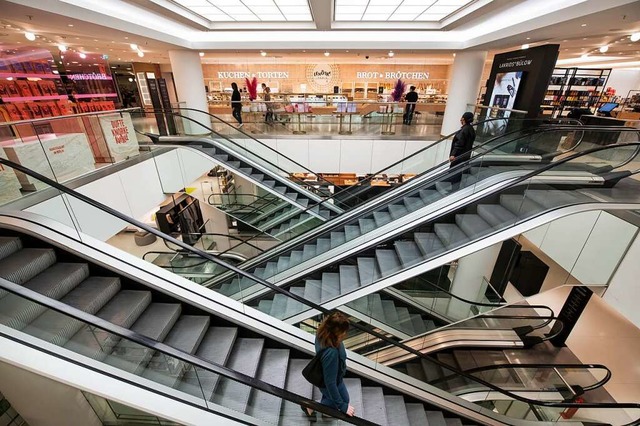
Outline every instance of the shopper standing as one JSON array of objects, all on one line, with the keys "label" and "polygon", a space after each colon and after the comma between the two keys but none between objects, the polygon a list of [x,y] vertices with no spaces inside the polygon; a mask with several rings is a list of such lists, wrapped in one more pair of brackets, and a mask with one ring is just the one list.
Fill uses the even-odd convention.
[{"label": "shopper standing", "polygon": [[[317,331],[315,343],[316,354],[321,353],[321,360],[325,387],[320,389],[322,395],[321,404],[340,410],[350,416],[355,415],[355,410],[353,406],[349,404],[350,398],[343,380],[346,370],[346,351],[343,342],[347,334],[349,327],[349,321],[347,316],[340,312],[334,312],[325,318],[321,323]],[[308,417],[312,417],[314,412],[302,407]]]},{"label": "shopper standing", "polygon": [[263,83],[264,99],[266,106],[265,122],[269,124],[273,123],[274,119],[273,114],[273,106],[271,102],[271,94],[270,96],[271,89]]},{"label": "shopper standing", "polygon": [[403,115],[403,124],[410,126],[418,99],[418,95],[416,91],[415,93],[416,86],[410,86],[410,90],[405,96],[405,100],[406,104],[405,107],[405,111]]},{"label": "shopper standing", "polygon": [[[465,112],[460,119],[461,127],[459,131],[454,136],[451,147],[449,160],[450,162],[450,169],[466,161],[471,157],[471,153],[476,136],[475,130],[471,124],[473,122],[474,116],[472,112]],[[462,175],[462,171],[458,171],[457,174],[449,179],[452,184],[452,189],[457,190],[460,185]]]},{"label": "shopper standing", "polygon": [[243,126],[242,117],[242,110],[241,95],[235,82],[231,82],[231,86],[233,90],[231,99],[232,113],[233,117],[236,119],[239,124],[238,126],[239,128]]}]

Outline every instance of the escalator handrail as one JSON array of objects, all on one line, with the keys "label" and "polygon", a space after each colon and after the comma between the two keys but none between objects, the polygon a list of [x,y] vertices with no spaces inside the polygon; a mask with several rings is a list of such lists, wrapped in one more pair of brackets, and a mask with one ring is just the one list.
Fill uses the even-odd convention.
[{"label": "escalator handrail", "polygon": [[[94,207],[140,228],[161,238],[166,239],[188,251],[191,251],[240,275],[293,299],[325,315],[333,312],[322,306],[281,288],[274,284],[214,257],[203,251],[188,245],[144,223],[126,215],[93,199],[64,186],[53,180],[21,165],[0,157],[0,163],[22,172]],[[453,369],[445,363],[435,358],[428,357],[420,352],[389,337],[377,331],[372,326],[353,323],[354,327],[418,357],[425,358],[429,361],[455,372],[468,379],[476,382],[505,395],[529,404],[553,407],[584,408],[596,407],[605,408],[640,408],[640,404],[620,403],[579,404],[575,403],[552,403],[527,399],[500,388],[480,379],[467,375],[461,371]],[[547,169],[570,160],[578,156],[611,148],[609,147],[598,147],[563,159],[558,162],[547,165],[543,170]],[[623,144],[615,146],[640,146],[639,144]],[[539,170],[529,175],[535,175]],[[522,179],[528,179],[529,174]]]},{"label": "escalator handrail", "polygon": [[[79,321],[101,329],[145,347],[177,359],[195,367],[201,368],[253,388],[291,402],[340,419],[348,423],[366,426],[372,426],[376,424],[361,418],[348,416],[342,412],[305,397],[296,394],[245,374],[241,373],[219,364],[211,362],[185,352],[124,327],[118,325],[49,297],[0,277],[0,288],[55,311],[74,318]],[[180,399],[167,394],[165,396],[175,399]],[[204,409],[209,410],[208,406]]]},{"label": "escalator handrail", "polygon": [[[597,370],[603,370],[606,372],[605,377],[599,380],[595,383],[586,387],[581,387],[586,391],[588,391],[599,388],[608,383],[612,376],[612,373],[610,369],[604,365],[600,364],[579,364],[559,363],[555,364],[551,363],[524,363],[522,364],[493,364],[464,370],[465,373],[472,374],[495,370],[536,369],[549,369],[558,368],[565,369],[588,370],[596,369]],[[458,377],[455,373],[427,382],[432,385],[437,383],[446,382]]]},{"label": "escalator handrail", "polygon": [[[274,257],[289,251],[298,246],[305,244],[318,237],[336,229],[352,220],[370,213],[385,203],[390,203],[404,196],[407,192],[416,191],[418,185],[422,187],[431,184],[437,179],[441,178],[443,174],[437,174],[427,178],[423,181],[419,181],[419,177],[429,174],[449,163],[448,160],[427,170],[409,181],[414,184],[407,187],[403,185],[391,191],[386,192],[366,201],[364,204],[346,211],[338,216],[308,231],[278,245],[265,253],[266,257],[262,255],[251,259],[246,264],[240,265],[244,268],[253,267]],[[449,173],[454,172],[460,172],[482,156],[487,155],[498,149],[519,139],[530,136],[530,133],[525,133],[518,138],[507,140],[449,169]],[[534,132],[576,131],[576,127],[558,128],[537,127],[516,130],[512,132],[498,136],[485,142],[482,146],[492,143],[494,140],[525,131]],[[610,126],[605,128],[592,126],[588,129],[597,130],[611,130]],[[323,202],[323,203],[339,194],[339,192]],[[315,206],[309,206],[305,211]],[[581,127],[579,131],[586,130]]]}]

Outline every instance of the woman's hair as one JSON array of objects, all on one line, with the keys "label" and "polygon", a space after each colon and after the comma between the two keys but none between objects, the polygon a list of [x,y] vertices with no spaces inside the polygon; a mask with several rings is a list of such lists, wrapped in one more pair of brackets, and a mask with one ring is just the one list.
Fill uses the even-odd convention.
[{"label": "woman's hair", "polygon": [[347,316],[340,312],[335,312],[324,318],[319,327],[317,333],[317,337],[323,347],[338,347],[344,334],[349,330],[349,320]]},{"label": "woman's hair", "polygon": [[237,91],[238,89],[238,87],[236,83],[234,81],[233,83],[232,81],[231,86],[234,91]]}]

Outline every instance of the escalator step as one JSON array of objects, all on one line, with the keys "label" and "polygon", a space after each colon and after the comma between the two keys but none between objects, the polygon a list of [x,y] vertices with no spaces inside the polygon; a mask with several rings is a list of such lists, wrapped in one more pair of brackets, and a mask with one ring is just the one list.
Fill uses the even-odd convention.
[{"label": "escalator step", "polygon": [[396,253],[401,262],[404,267],[408,267],[413,265],[423,260],[423,256],[418,247],[416,243],[412,241],[395,241],[394,244]]},{"label": "escalator step", "polygon": [[303,251],[299,250],[297,250],[290,253],[290,266],[293,266],[298,264],[302,262],[303,258]]},{"label": "escalator step", "polygon": [[262,180],[262,184],[263,184],[268,187],[273,188],[275,186],[276,182],[274,180],[270,180],[266,179],[268,180]]},{"label": "escalator step", "polygon": [[227,163],[228,167],[238,170],[241,166],[241,162],[236,160],[231,160],[233,161],[227,161]]},{"label": "escalator step", "polygon": [[[83,281],[61,299],[61,302],[90,314],[95,314],[120,291],[120,279],[113,277],[89,277]],[[31,335],[60,346],[64,345],[82,328],[83,323],[59,312],[49,309],[44,312],[25,328],[25,332]]]},{"label": "escalator step", "polygon": [[360,285],[363,286],[370,284],[378,280],[381,276],[375,259],[371,258],[358,257],[357,260]]},{"label": "escalator step", "polygon": [[331,248],[334,248],[339,246],[345,243],[346,239],[345,234],[344,232],[337,232],[335,231],[330,233]]},{"label": "escalator step", "polygon": [[427,420],[429,421],[426,423],[430,426],[447,426],[444,417],[442,413],[438,411],[426,411]]},{"label": "escalator step", "polygon": [[440,194],[437,190],[433,189],[425,189],[419,191],[419,194],[425,205],[427,205],[433,202],[442,198],[442,194]]},{"label": "escalator step", "polygon": [[[306,381],[302,375],[302,371],[309,361],[308,359],[291,359],[289,365],[286,376],[286,380],[285,389],[293,393],[306,398],[311,398],[313,393],[313,387],[310,383]],[[290,401],[284,401],[284,406],[282,410],[282,417],[280,421],[280,425],[285,426],[291,426],[308,425],[309,423],[307,418],[301,410],[299,405]]]},{"label": "escalator step", "polygon": [[417,210],[425,206],[425,204],[423,200],[418,196],[413,196],[411,197],[405,197],[403,200],[404,204],[408,211],[412,212]]},{"label": "escalator step", "polygon": [[427,382],[427,378],[426,377],[423,369],[419,363],[411,362],[405,365],[407,372],[408,375],[413,378],[422,382]]},{"label": "escalator step", "polygon": [[445,420],[446,426],[463,426],[463,424],[461,420],[457,418],[445,418]]},{"label": "escalator step", "polygon": [[426,327],[422,318],[419,314],[411,314],[411,320],[415,335],[420,335],[426,332],[427,331]]},{"label": "escalator step", "polygon": [[464,371],[474,368],[478,366],[471,352],[467,350],[454,350],[453,355],[455,359],[457,364],[463,372]]},{"label": "escalator step", "polygon": [[[142,314],[136,321],[131,328],[132,331],[150,338],[151,339],[162,342],[176,323],[181,313],[181,304],[173,303],[152,303]],[[138,375],[141,374],[152,356],[154,351],[151,349],[129,340],[121,339],[110,354],[103,361],[118,368]]]},{"label": "escalator step", "polygon": [[12,237],[0,236],[0,260],[22,249],[22,243],[19,237]]},{"label": "escalator step", "polygon": [[257,309],[269,315],[271,315],[271,309],[273,304],[273,300],[262,299],[264,300],[260,300]]},{"label": "escalator step", "polygon": [[[35,248],[24,248],[0,260],[0,277],[19,285],[23,284],[54,264],[56,261],[56,256],[53,249]],[[0,297],[4,297],[8,292],[0,289]]]},{"label": "escalator step", "polygon": [[266,182],[263,182],[264,176],[265,178],[264,174],[254,174],[250,175],[250,177],[255,180],[266,184]]},{"label": "escalator step", "polygon": [[340,295],[340,275],[337,273],[330,273],[326,272],[322,274],[322,283],[321,302],[323,303],[333,299]]},{"label": "escalator step", "polygon": [[414,239],[418,247],[422,253],[426,257],[433,256],[442,252],[445,250],[444,246],[441,241],[436,234],[432,233],[414,233]]},{"label": "escalator step", "polygon": [[[258,338],[237,338],[235,342],[228,361],[229,368],[243,374],[253,377],[255,377],[258,368],[264,345],[264,339]],[[214,392],[213,402],[233,410],[244,413],[246,410],[250,394],[252,388],[244,384],[225,378],[220,378],[217,388]]]},{"label": "escalator step", "polygon": [[398,314],[397,309],[393,301],[389,300],[382,300],[382,304],[384,315],[384,322],[389,325],[397,329],[398,327]]},{"label": "escalator step", "polygon": [[362,389],[361,380],[357,378],[345,378],[343,381],[348,391],[350,399],[349,403],[354,407],[356,413],[363,413],[364,411]]},{"label": "escalator step", "polygon": [[287,189],[287,187],[285,186],[275,186],[273,189],[277,192],[278,192],[284,195],[286,193]]},{"label": "escalator step", "polygon": [[391,215],[387,212],[383,211],[377,211],[373,213],[374,219],[375,222],[378,227],[380,227],[392,221]]},{"label": "escalator step", "polygon": [[422,404],[416,403],[409,403],[405,404],[409,420],[409,426],[428,426],[429,424],[427,418],[426,413]]},{"label": "escalator step", "polygon": [[432,382],[443,377],[444,376],[442,368],[438,365],[426,359],[422,358],[420,362],[422,368],[427,382]]},{"label": "escalator step", "polygon": [[279,319],[283,319],[285,314],[287,302],[289,298],[285,295],[279,293],[274,295],[273,299],[273,303],[271,308],[270,315],[274,317]]},{"label": "escalator step", "polygon": [[326,252],[330,250],[331,246],[331,240],[328,238],[318,238],[316,242],[316,250],[315,252],[316,256]]},{"label": "escalator step", "polygon": [[375,221],[372,219],[359,219],[359,227],[361,235],[370,232],[375,229],[377,228]]},{"label": "escalator step", "polygon": [[434,228],[436,234],[447,248],[450,249],[456,247],[470,239],[467,236],[458,226],[454,224],[444,223],[435,223]]},{"label": "escalator step", "polygon": [[452,192],[452,184],[449,182],[438,181],[435,185],[438,192],[443,195],[446,195]]},{"label": "escalator step", "polygon": [[382,300],[379,294],[375,293],[368,296],[367,300],[368,306],[369,315],[373,318],[379,319],[383,322],[387,320],[385,316]]},{"label": "escalator step", "polygon": [[351,265],[340,265],[339,269],[340,279],[340,284],[341,294],[345,294],[350,292],[358,288],[359,286],[358,267]]},{"label": "escalator step", "polygon": [[[210,317],[206,316],[185,315],[180,317],[165,339],[164,343],[172,347],[187,353],[192,354],[196,351],[209,327]],[[189,365],[174,358],[170,358],[160,352],[156,352],[149,363],[142,376],[174,388],[182,379],[182,375]]]},{"label": "escalator step", "polygon": [[[195,353],[198,357],[215,364],[222,365],[226,365],[238,333],[238,329],[234,327],[210,327],[205,334]],[[185,372],[177,388],[196,397],[203,398],[203,391],[205,392],[204,397],[207,401],[211,400],[214,391],[220,378],[218,374],[200,368],[192,369]]]},{"label": "escalator step", "polygon": [[492,227],[478,215],[472,214],[457,214],[455,217],[456,223],[461,230],[468,236],[472,239],[475,239],[484,235],[487,235],[492,229]]},{"label": "escalator step", "polygon": [[408,213],[408,209],[403,205],[395,204],[388,206],[388,210],[391,216],[394,220],[400,218],[404,216]]},{"label": "escalator step", "polygon": [[382,276],[388,276],[400,270],[401,268],[400,262],[397,257],[395,250],[382,249],[378,249],[375,253],[377,262]]},{"label": "escalator step", "polygon": [[[89,276],[89,269],[88,264],[80,263],[56,263],[52,267],[48,268],[43,272],[25,283],[24,287],[53,299],[59,300]],[[15,329],[21,330],[45,311],[46,307],[13,294],[7,294],[4,298],[0,299],[0,312],[2,312],[1,323]]]},{"label": "escalator step", "polygon": [[[215,154],[211,156],[223,162],[227,162],[229,157],[227,156],[229,155],[221,154]],[[204,151],[203,149],[202,151]]]},{"label": "escalator step", "polygon": [[489,224],[495,228],[501,228],[513,224],[516,220],[516,216],[504,207],[498,204],[481,204],[477,206],[477,213]]},{"label": "escalator step", "polygon": [[304,298],[308,300],[317,304],[321,302],[322,285],[322,281],[316,280],[307,279],[305,282]]},{"label": "escalator step", "polygon": [[[284,318],[290,318],[290,317],[308,309],[310,307],[292,298],[287,298],[289,299],[287,303],[286,310]],[[304,298],[304,294],[305,290],[304,287],[290,287],[288,290],[293,294]]]},{"label": "escalator step", "polygon": [[432,320],[425,320],[424,323],[426,330],[429,331],[435,330],[437,328],[435,324]]},{"label": "escalator step", "polygon": [[409,421],[405,404],[404,399],[401,395],[384,395],[385,407],[388,418],[393,419],[393,424],[400,425],[408,425]]},{"label": "escalator step", "polygon": [[358,226],[352,225],[346,225],[344,229],[346,241],[350,241],[360,236],[361,234],[360,229]]},{"label": "escalator step", "polygon": [[287,256],[280,256],[278,259],[277,265],[277,269],[278,273],[281,273],[289,268],[289,257]]},{"label": "escalator step", "polygon": [[547,208],[552,208],[592,200],[591,198],[576,192],[572,192],[560,190],[526,190],[526,197]]},{"label": "escalator step", "polygon": [[[279,388],[283,388],[285,384],[286,376],[289,360],[289,349],[277,349],[270,348],[265,349],[257,373],[257,379]],[[270,424],[278,424],[280,417],[280,412],[283,399],[265,392],[254,389],[251,394],[249,406],[247,414],[265,421]]]},{"label": "escalator step", "polygon": [[305,261],[310,259],[314,257],[316,254],[316,246],[312,244],[308,244],[303,247],[303,258]]},{"label": "escalator step", "polygon": [[[265,266],[265,270],[263,275],[262,278],[265,279],[272,277],[277,274],[278,270],[277,269],[277,262],[273,261],[269,261]],[[250,279],[246,278],[244,278],[248,280]]]},{"label": "escalator step", "polygon": [[518,194],[502,194],[500,197],[500,204],[520,218],[529,217],[545,209],[535,202]]},{"label": "escalator step", "polygon": [[396,310],[398,317],[398,329],[408,335],[412,336],[416,335],[411,319],[411,317],[409,313],[408,308],[404,307],[397,307]]},{"label": "escalator step", "polygon": [[297,203],[301,205],[306,208],[307,206],[308,208],[309,200],[308,198],[302,198],[298,200],[297,199]]},{"label": "escalator step", "polygon": [[298,197],[299,194],[294,192],[286,192],[284,195],[291,200],[296,201]]},{"label": "escalator step", "polygon": [[251,175],[254,170],[253,168],[249,167],[241,167],[239,170],[239,171],[248,176],[252,176]]},{"label": "escalator step", "polygon": [[385,398],[381,387],[362,387],[363,407],[363,412],[361,417],[374,423],[384,425],[388,425],[389,423],[386,411]]}]

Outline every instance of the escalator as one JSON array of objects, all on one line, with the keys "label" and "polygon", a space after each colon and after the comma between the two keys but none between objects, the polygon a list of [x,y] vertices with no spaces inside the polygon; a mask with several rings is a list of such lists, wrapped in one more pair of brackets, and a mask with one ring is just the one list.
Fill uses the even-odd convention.
[{"label": "escalator", "polygon": [[[386,287],[406,280],[480,249],[512,237],[556,218],[580,211],[606,208],[635,209],[640,202],[640,188],[634,176],[640,169],[638,154],[639,143],[588,149],[547,164],[503,167],[483,164],[480,156],[378,207],[354,217],[335,220],[313,235],[280,246],[256,258],[240,266],[261,278],[273,282],[306,299],[334,308]],[[274,314],[294,324],[316,314],[312,311],[303,312],[296,303],[283,304],[285,299],[248,280],[218,276],[211,281],[210,287],[230,296]],[[460,180],[460,188],[454,188],[451,181]]]},{"label": "escalator", "polygon": [[[113,249],[94,239],[80,228],[73,229],[41,217],[3,209],[2,218],[0,317],[2,338],[40,350],[57,357],[68,357],[73,353],[77,369],[90,360],[93,368],[120,377],[133,386],[153,386],[153,390],[193,404],[192,396],[203,409],[216,412],[244,423],[306,424],[299,405],[312,407],[339,419],[361,424],[370,424],[356,418],[350,419],[322,407],[307,398],[319,396],[298,374],[310,357],[312,336],[185,280],[144,264],[141,260]],[[488,409],[484,409],[431,387],[395,370],[350,352],[349,373],[346,382],[358,413],[378,424],[424,424],[428,422],[460,424],[460,416],[482,423],[511,422]],[[92,200],[10,161],[0,160],[5,166],[14,168],[62,192],[74,216],[90,207],[136,226],[247,278],[253,277],[243,271]],[[464,378],[526,404],[555,410],[573,407],[574,403],[541,401],[525,398],[452,368]],[[353,327],[422,358],[424,354],[356,323]],[[604,410],[639,409],[638,404],[593,404],[582,405]],[[324,313],[326,309],[302,298],[290,295],[298,302]],[[264,280],[256,281],[282,294],[288,293]],[[424,358],[441,366],[443,362]]]},{"label": "escalator", "polygon": [[[237,219],[263,232],[282,240],[287,240],[330,219],[380,193],[381,186],[374,185],[375,177],[397,172],[399,168],[410,177],[428,171],[433,174],[444,169],[436,158],[447,158],[444,153],[454,135],[450,135],[362,180],[352,187],[344,189],[333,195],[329,193],[322,194],[320,190],[332,187],[333,183],[323,180],[319,174],[311,171],[249,135],[233,127],[214,116],[210,116],[214,123],[209,126],[198,124],[211,132],[211,137],[197,138],[186,136],[165,136],[151,135],[152,140],[157,144],[168,146],[189,146],[207,155],[220,165],[244,177],[269,193],[271,197],[239,194],[249,198],[246,204],[234,202],[226,211]],[[547,126],[552,123],[547,120],[511,120],[504,128],[509,133],[484,137],[480,131],[477,144],[479,149],[486,149],[504,139],[522,132],[530,132],[537,126]],[[539,155],[521,153],[509,157],[511,161],[542,161]],[[213,131],[213,124],[223,124],[230,128],[231,134],[220,134]],[[504,122],[506,119],[492,119],[475,125],[480,129],[493,122]],[[170,113],[173,117],[191,121],[191,119],[176,113]],[[312,176],[311,180],[298,177],[300,173]],[[559,144],[557,140],[551,143]]]}]

